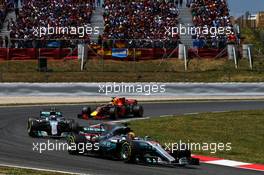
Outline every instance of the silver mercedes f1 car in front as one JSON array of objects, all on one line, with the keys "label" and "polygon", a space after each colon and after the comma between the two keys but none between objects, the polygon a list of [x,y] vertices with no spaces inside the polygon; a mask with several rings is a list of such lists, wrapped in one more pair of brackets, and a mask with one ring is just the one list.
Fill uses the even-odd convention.
[{"label": "silver mercedes f1 car in front", "polygon": [[75,121],[72,119],[66,119],[62,114],[62,112],[52,109],[49,111],[40,111],[40,116],[38,117],[30,117],[28,118],[27,127],[27,131],[29,136],[34,137],[66,137],[69,132],[71,132],[76,125]]}]

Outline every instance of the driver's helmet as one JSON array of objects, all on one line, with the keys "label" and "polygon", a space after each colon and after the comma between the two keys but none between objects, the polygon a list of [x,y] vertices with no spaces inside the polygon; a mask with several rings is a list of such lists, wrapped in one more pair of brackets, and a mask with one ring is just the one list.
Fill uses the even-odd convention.
[{"label": "driver's helmet", "polygon": [[134,132],[130,132],[127,134],[127,138],[130,140],[134,140],[135,136],[135,133]]},{"label": "driver's helmet", "polygon": [[119,99],[120,98],[116,97],[112,99],[112,104],[114,105],[118,105],[119,101]]},{"label": "driver's helmet", "polygon": [[82,112],[84,114],[88,114],[88,107],[83,107]]},{"label": "driver's helmet", "polygon": [[57,121],[57,119],[56,115],[51,115],[50,118],[51,121]]}]

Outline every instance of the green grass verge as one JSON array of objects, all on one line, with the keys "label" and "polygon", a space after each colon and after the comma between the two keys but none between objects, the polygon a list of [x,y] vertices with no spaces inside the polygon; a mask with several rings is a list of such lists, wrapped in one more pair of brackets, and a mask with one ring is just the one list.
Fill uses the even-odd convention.
[{"label": "green grass verge", "polygon": [[37,72],[37,61],[4,61],[0,62],[0,82],[112,82],[155,82],[153,81],[162,82],[264,82],[264,58],[258,58],[254,63],[254,71],[249,70],[248,61],[244,59],[239,62],[239,70],[234,70],[234,63],[225,59],[213,60],[207,59],[203,60],[195,59],[189,61],[189,70],[184,72],[184,65],[183,61],[176,59],[170,59],[165,61],[159,60],[136,62],[129,62],[105,60],[106,61],[98,60],[89,60],[86,66],[86,71],[82,72],[79,71],[80,66],[78,61],[49,61],[48,66],[52,71],[51,72],[43,73]]},{"label": "green grass verge", "polygon": [[67,174],[55,172],[41,171],[26,169],[16,168],[8,167],[0,166],[0,174],[11,175],[69,175]]},{"label": "green grass verge", "polygon": [[194,153],[201,155],[206,155],[228,159],[248,162],[253,163],[264,163],[264,151],[263,147],[264,141],[264,119],[263,115],[264,111],[244,111],[242,112],[209,113],[184,116],[174,116],[162,118],[156,118],[143,120],[133,121],[130,123],[130,127],[140,136],[148,135],[163,144],[168,143],[177,143],[181,140],[186,143],[226,143],[231,142],[232,149],[229,151],[218,151],[215,153],[210,153],[214,151],[194,151]]}]

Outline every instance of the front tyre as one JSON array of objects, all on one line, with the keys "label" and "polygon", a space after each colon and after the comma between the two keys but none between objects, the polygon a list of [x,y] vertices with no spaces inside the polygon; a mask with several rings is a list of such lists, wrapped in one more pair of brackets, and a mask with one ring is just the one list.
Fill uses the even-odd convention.
[{"label": "front tyre", "polygon": [[[68,153],[71,155],[75,155],[84,154],[85,151],[85,147],[84,146],[86,142],[85,138],[83,136],[76,134],[72,134],[70,135],[69,135],[67,139],[68,147]],[[82,145],[84,147],[79,147]]]},{"label": "front tyre", "polygon": [[73,122],[72,120],[69,124],[69,128],[70,132],[78,133],[80,127],[78,123],[73,120]]},{"label": "front tyre", "polygon": [[122,145],[120,153],[120,158],[126,162],[129,162],[131,158],[131,146],[128,144],[130,143],[124,142]]},{"label": "front tyre", "polygon": [[136,153],[136,151],[133,145],[133,144],[126,142],[125,141],[122,145],[121,149],[120,154],[121,159],[126,163],[136,163],[136,164],[140,162],[139,154],[138,156]]},{"label": "front tyre", "polygon": [[28,120],[27,129],[28,135],[31,137],[37,137],[37,136],[34,129],[34,120],[30,119]]}]

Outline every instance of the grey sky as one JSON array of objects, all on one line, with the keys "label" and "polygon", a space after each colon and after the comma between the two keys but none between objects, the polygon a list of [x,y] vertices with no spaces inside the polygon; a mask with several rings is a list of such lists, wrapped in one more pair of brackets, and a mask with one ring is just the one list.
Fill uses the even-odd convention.
[{"label": "grey sky", "polygon": [[231,14],[232,15],[237,17],[243,14],[247,11],[251,12],[253,14],[259,11],[264,11],[264,0],[228,0],[228,2]]}]

